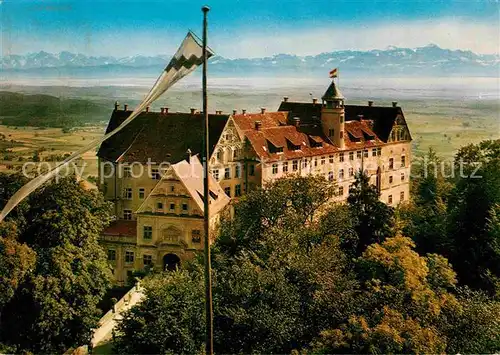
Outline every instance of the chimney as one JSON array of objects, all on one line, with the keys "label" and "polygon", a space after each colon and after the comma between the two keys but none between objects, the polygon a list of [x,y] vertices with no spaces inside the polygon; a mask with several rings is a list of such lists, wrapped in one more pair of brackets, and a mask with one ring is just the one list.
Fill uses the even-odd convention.
[{"label": "chimney", "polygon": [[147,114],[150,110],[150,108],[148,105],[146,108],[146,109]]},{"label": "chimney", "polygon": [[256,130],[260,130],[262,124],[261,121],[255,121],[255,128]]},{"label": "chimney", "polygon": [[266,112],[266,108],[265,107],[261,107],[261,114],[264,114]]},{"label": "chimney", "polygon": [[192,153],[190,149],[188,148],[186,152],[187,160],[187,161],[190,165],[191,161],[191,157]]},{"label": "chimney", "polygon": [[370,100],[369,102],[368,100],[368,106],[371,107],[372,107],[374,102]]},{"label": "chimney", "polygon": [[235,109],[233,109],[232,114],[235,115],[237,114],[237,110]]},{"label": "chimney", "polygon": [[220,110],[216,110],[216,115],[221,115],[222,113],[222,111]]},{"label": "chimney", "polygon": [[392,102],[392,107],[397,107],[397,102],[395,101]]},{"label": "chimney", "polygon": [[119,105],[118,101],[115,101],[114,108],[115,112],[116,111],[119,109]]},{"label": "chimney", "polygon": [[297,127],[301,126],[300,125],[300,118],[298,117],[294,117],[293,120],[294,125]]},{"label": "chimney", "polygon": [[314,105],[316,105],[318,100],[317,98],[313,98],[312,101]]},{"label": "chimney", "polygon": [[161,114],[164,114],[165,109],[163,108],[165,107],[161,107]]},{"label": "chimney", "polygon": [[169,108],[167,107],[164,108],[164,113],[167,114],[169,110]]},{"label": "chimney", "polygon": [[124,104],[124,111],[128,111],[128,104]]},{"label": "chimney", "polygon": [[284,97],[283,98],[283,102],[288,102],[288,97],[286,96]]},{"label": "chimney", "polygon": [[191,115],[194,115],[196,110],[195,108],[190,108]]},{"label": "chimney", "polygon": [[245,115],[246,113],[246,109],[242,109],[242,114]]}]

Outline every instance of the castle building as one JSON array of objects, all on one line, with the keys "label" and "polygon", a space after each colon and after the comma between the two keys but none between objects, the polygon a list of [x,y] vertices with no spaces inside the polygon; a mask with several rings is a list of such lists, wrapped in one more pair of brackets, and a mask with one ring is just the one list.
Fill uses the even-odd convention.
[{"label": "castle building", "polygon": [[[321,175],[336,185],[336,201],[345,201],[356,172],[361,169],[370,176],[370,181],[379,190],[381,200],[390,205],[395,205],[408,199],[411,162],[411,136],[402,111],[395,101],[390,107],[377,106],[370,100],[367,106],[345,105],[345,99],[336,84],[332,82],[319,102],[315,99],[310,102],[293,102],[285,97],[276,112],[267,112],[264,107],[257,113],[237,112],[227,115],[219,111],[209,115],[210,153],[210,226],[216,229],[222,212],[229,209],[229,199],[236,199],[250,190],[263,186],[268,182],[289,175]],[[203,249],[203,198],[202,166],[197,156],[202,150],[203,116],[193,109],[188,113],[170,113],[166,107],[159,112],[144,112],[120,132],[102,144],[98,152],[100,188],[107,200],[114,202],[116,219],[104,232],[100,242],[108,251],[108,258],[113,266],[117,283],[124,283],[131,272],[152,265],[168,269],[174,267]],[[117,127],[130,113],[126,107],[122,110],[116,105],[108,125],[108,132]]]}]

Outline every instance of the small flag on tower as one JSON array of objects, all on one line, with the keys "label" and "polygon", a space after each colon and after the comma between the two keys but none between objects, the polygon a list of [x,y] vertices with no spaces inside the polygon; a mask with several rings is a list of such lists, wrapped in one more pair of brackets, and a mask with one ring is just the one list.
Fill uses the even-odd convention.
[{"label": "small flag on tower", "polygon": [[329,77],[331,78],[335,78],[338,77],[338,68],[336,68],[332,69],[329,73]]}]

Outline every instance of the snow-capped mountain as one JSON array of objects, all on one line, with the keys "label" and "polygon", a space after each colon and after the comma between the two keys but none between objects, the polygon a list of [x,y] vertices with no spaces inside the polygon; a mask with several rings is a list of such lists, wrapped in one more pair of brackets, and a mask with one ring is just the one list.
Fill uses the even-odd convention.
[{"label": "snow-capped mountain", "polygon": [[[299,56],[287,54],[279,54],[271,57],[230,59],[218,56],[211,58],[211,73],[233,75],[253,75],[269,73],[281,74],[322,73],[338,66],[342,72],[350,72],[379,75],[419,75],[424,76],[440,74],[451,75],[482,76],[498,76],[500,72],[500,55],[481,55],[469,51],[444,49],[432,44],[424,47],[414,48],[402,48],[390,46],[382,50],[359,51],[353,50],[345,50],[323,53],[312,56]],[[141,55],[118,58],[107,56],[96,57],[64,52],[53,54],[42,51],[25,55],[9,55],[0,57],[1,68],[4,72],[33,71],[40,71],[51,72],[50,68],[69,73],[73,70],[82,73],[90,71],[104,71],[109,74],[115,72],[123,73],[129,70],[135,73],[146,73],[163,66],[168,62],[169,56],[160,55],[152,56],[145,56]]]}]

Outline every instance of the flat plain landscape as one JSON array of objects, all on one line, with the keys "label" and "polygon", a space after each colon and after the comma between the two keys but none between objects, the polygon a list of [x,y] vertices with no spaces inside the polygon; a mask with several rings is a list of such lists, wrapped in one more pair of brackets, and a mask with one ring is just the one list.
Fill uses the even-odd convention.
[{"label": "flat plain landscape", "polygon": [[[402,107],[413,137],[414,155],[422,155],[432,146],[444,159],[451,159],[455,151],[461,146],[483,140],[500,138],[500,96],[498,78],[345,78],[341,77],[339,84],[348,104],[366,104],[367,100],[372,100],[378,105],[388,106],[395,100]],[[86,101],[101,111],[85,112],[85,104],[74,126],[60,128],[4,125],[0,126],[0,152],[0,170],[14,169],[38,155],[41,161],[60,161],[63,157],[102,135],[116,100],[133,108],[140,100],[154,82],[153,78],[83,80],[79,79],[58,79],[33,80],[30,84],[21,80],[11,80],[8,85],[3,85],[0,90],[31,95],[43,94],[69,100],[77,99]],[[307,101],[314,97],[320,98],[330,82],[327,78],[251,78],[211,78],[209,82],[209,110],[230,112],[234,109],[255,112],[264,107],[271,111],[277,109],[283,97],[288,96],[291,101]],[[199,109],[201,105],[200,78],[194,75],[174,87],[155,103],[151,110],[166,106],[172,111],[188,112],[191,107]],[[95,151],[90,151],[82,158],[86,165],[84,176],[97,176]]]}]

